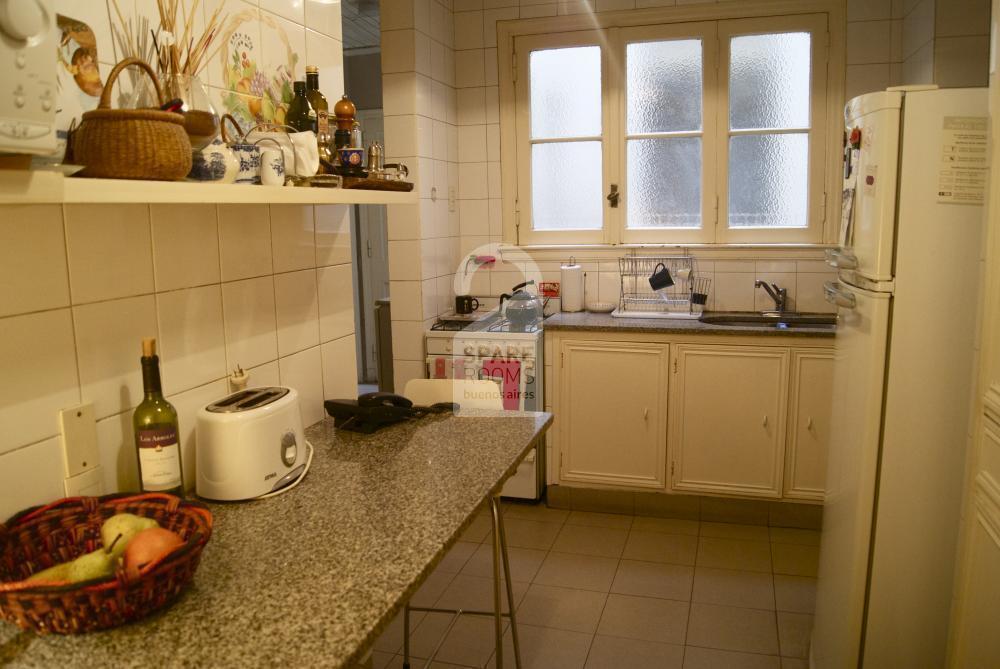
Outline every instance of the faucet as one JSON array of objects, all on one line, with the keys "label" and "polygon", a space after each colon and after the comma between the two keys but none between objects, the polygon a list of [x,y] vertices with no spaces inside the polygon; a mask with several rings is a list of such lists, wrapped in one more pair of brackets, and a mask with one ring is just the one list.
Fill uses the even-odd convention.
[{"label": "faucet", "polygon": [[781,288],[775,283],[769,284],[765,281],[759,279],[755,281],[755,287],[762,287],[775,302],[775,309],[779,314],[785,312],[787,305],[787,288]]}]

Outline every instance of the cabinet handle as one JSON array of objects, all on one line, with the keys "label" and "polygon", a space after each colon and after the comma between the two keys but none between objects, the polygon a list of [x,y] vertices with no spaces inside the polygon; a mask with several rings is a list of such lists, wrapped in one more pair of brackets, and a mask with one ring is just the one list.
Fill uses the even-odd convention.
[{"label": "cabinet handle", "polygon": [[812,430],[813,428],[813,419],[812,417],[808,417],[807,424],[807,430]]},{"label": "cabinet handle", "polygon": [[762,423],[762,426],[766,428],[768,424],[768,416],[766,415],[764,415]]},{"label": "cabinet handle", "polygon": [[648,407],[646,408],[644,408],[643,415],[644,420],[647,420],[648,418]]}]

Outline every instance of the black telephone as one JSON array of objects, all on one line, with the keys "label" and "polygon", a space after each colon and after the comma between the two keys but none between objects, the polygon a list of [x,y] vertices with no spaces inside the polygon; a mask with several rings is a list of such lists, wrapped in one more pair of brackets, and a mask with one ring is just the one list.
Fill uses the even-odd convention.
[{"label": "black telephone", "polygon": [[411,400],[401,395],[385,392],[373,392],[360,395],[356,400],[325,400],[324,405],[328,414],[333,417],[335,427],[346,430],[370,434],[383,427],[405,420],[421,418],[432,413],[455,412],[459,405],[451,403],[439,403],[426,407],[414,406]]}]

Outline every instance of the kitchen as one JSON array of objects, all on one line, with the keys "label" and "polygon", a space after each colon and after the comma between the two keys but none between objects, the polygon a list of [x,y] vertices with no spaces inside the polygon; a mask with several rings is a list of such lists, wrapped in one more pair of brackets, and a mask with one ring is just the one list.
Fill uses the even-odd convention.
[{"label": "kitchen", "polygon": [[[381,61],[386,161],[408,164],[415,195],[386,204],[394,391],[434,373],[428,329],[468,294],[489,307],[524,280],[564,284],[562,266],[580,266],[583,306],[622,306],[628,256],[689,257],[696,278],[710,279],[705,312],[764,312],[779,307],[758,281],[786,289],[786,312],[832,314],[823,285],[839,280],[824,251],[841,245],[845,101],[892,85],[933,83],[945,88],[986,85],[989,12],[984,3],[874,2],[645,3],[627,2],[381,2]],[[822,458],[831,434],[834,361],[844,328],[704,323],[696,319],[625,319],[562,311],[553,296],[541,339],[542,407],[556,418],[534,463],[546,485],[547,506],[505,501],[522,663],[537,666],[806,666],[812,631],[812,666],[848,666],[858,661],[819,658],[811,592],[824,571],[818,531],[828,529]],[[95,201],[97,188],[27,205],[4,195],[5,242],[2,364],[16,380],[0,403],[8,435],[0,456],[3,490],[19,490],[0,516],[65,496],[59,410],[93,403],[104,492],[138,489],[130,418],[141,394],[137,341],[159,334],[165,394],[180,414],[185,482],[193,482],[197,410],[226,395],[237,362],[254,385],[296,388],[305,427],[324,419],[323,399],[355,398],[358,349],[351,284],[350,199],[224,194],[189,204],[152,185]],[[282,26],[299,65],[319,64],[320,85],[331,102],[340,99],[339,11],[357,3],[260,2],[261,60],[274,61],[264,26]],[[723,59],[763,23],[771,30],[818,36],[805,47],[816,74],[805,89],[726,85]],[[492,610],[489,515],[476,515],[412,606]],[[484,666],[495,651],[493,620],[413,611],[409,646],[422,666],[442,640],[437,660],[460,666]],[[753,171],[762,162],[729,146],[728,102],[714,91],[775,95],[783,117],[732,125],[749,150],[783,136],[813,149],[785,154],[790,168],[775,176]],[[706,94],[629,100],[610,91],[632,74],[620,71],[630,44],[702,42],[703,67],[661,67],[691,54],[647,54],[654,87],[699,85]],[[574,77],[562,62],[538,75],[556,110],[548,134],[528,136],[529,54],[559,51],[580,48]],[[659,193],[617,180],[634,157],[665,162],[676,186]],[[971,625],[953,625],[952,657],[984,657],[951,666],[989,666],[989,636],[957,634]],[[405,651],[400,618],[379,640],[367,639],[375,666],[399,666]],[[980,277],[957,257],[918,264],[930,275],[962,271],[964,302],[977,303]],[[990,553],[979,524],[969,521],[958,563],[973,575]],[[773,206],[733,181],[724,154],[754,185],[775,177],[790,191]],[[738,194],[746,211],[780,218],[772,229],[720,225]],[[210,590],[212,550],[228,551],[220,510],[195,583],[197,590]],[[992,591],[987,573],[956,607],[973,622]],[[891,182],[886,170],[867,172],[864,128],[855,174]],[[604,131],[632,119],[633,104],[647,126]],[[633,202],[642,202],[650,218],[632,225]],[[252,506],[294,503],[297,490]],[[614,182],[622,186],[619,207],[606,199]],[[211,92],[227,87],[209,68]],[[80,637],[97,654],[99,634]],[[576,230],[559,229],[566,218],[584,223]],[[977,205],[951,205],[944,210],[971,212]],[[115,58],[98,58],[105,77]],[[681,288],[692,278],[670,271]],[[971,375],[960,395],[973,397]],[[663,71],[688,75],[675,83]],[[940,309],[960,309],[952,297]],[[612,37],[595,40],[603,25]]]}]

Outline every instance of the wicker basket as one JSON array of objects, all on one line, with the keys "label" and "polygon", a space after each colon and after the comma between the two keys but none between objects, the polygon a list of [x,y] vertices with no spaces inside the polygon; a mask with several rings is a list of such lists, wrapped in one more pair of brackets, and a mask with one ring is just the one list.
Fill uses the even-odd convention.
[{"label": "wicker basket", "polygon": [[113,85],[121,71],[132,65],[137,65],[151,78],[160,105],[164,103],[163,94],[154,72],[146,63],[136,58],[128,58],[117,64],[108,76],[97,109],[83,113],[81,124],[74,134],[73,147],[74,161],[85,166],[80,175],[90,177],[132,179],[173,180],[182,179],[190,172],[192,164],[192,147],[184,128],[184,115],[155,109],[113,110],[109,107]]},{"label": "wicker basket", "polygon": [[[203,549],[212,533],[212,515],[204,505],[161,493],[65,498],[48,505],[25,510],[0,525],[0,619],[43,633],[73,634],[114,627],[143,617],[171,603],[192,579]],[[185,540],[185,544],[163,558],[147,566],[137,578],[130,579],[120,567],[114,578],[73,584],[24,580],[33,573],[102,547],[100,528],[105,519],[122,512],[153,518],[163,527],[177,533]]]}]

